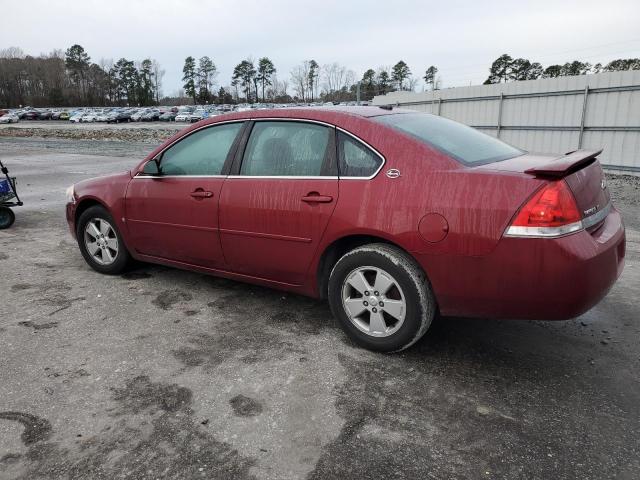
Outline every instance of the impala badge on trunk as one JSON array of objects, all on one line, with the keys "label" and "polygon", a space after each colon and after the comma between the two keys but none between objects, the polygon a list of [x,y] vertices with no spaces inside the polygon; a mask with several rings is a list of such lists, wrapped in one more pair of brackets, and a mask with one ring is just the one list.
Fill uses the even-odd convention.
[{"label": "impala badge on trunk", "polygon": [[594,213],[599,209],[599,205],[597,205],[595,206],[583,211],[585,216],[588,216]]}]

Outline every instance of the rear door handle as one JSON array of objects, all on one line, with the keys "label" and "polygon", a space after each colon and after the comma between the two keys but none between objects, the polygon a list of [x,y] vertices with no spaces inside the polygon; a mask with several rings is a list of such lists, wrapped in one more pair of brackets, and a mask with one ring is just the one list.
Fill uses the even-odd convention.
[{"label": "rear door handle", "polygon": [[333,197],[331,196],[320,195],[314,192],[312,193],[307,195],[301,198],[302,202],[313,203],[329,203],[333,201]]},{"label": "rear door handle", "polygon": [[209,198],[213,197],[213,193],[209,191],[205,191],[201,189],[197,189],[189,194],[194,198]]}]

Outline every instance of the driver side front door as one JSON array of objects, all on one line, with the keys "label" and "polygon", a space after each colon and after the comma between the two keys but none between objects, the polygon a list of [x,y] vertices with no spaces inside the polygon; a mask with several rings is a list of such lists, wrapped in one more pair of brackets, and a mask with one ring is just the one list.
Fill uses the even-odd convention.
[{"label": "driver side front door", "polygon": [[224,264],[218,229],[218,202],[223,183],[226,177],[223,173],[225,165],[232,154],[236,140],[243,126],[243,122],[238,122],[211,126],[197,130],[175,143],[161,154],[159,175],[152,161],[145,170],[134,177],[129,184],[126,197],[126,223],[136,251],[142,255],[210,268],[222,268]]}]

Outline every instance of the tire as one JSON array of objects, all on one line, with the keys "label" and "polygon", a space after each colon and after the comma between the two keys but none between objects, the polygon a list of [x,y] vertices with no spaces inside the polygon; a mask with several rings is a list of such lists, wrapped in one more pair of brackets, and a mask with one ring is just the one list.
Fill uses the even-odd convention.
[{"label": "tire", "polygon": [[[112,217],[104,207],[95,205],[89,208],[81,214],[77,222],[76,235],[80,250],[86,262],[95,270],[101,273],[112,275],[118,274],[125,270],[131,258]],[[88,225],[92,223],[93,227]]]},{"label": "tire", "polygon": [[15,214],[10,208],[6,207],[0,207],[0,229],[7,229],[12,226],[15,221]]},{"label": "tire", "polygon": [[330,274],[328,289],[328,296],[331,310],[347,334],[355,343],[370,350],[382,352],[392,352],[404,350],[419,340],[427,331],[435,315],[437,307],[431,288],[424,272],[408,254],[393,246],[385,244],[369,244],[355,249],[342,256],[334,266]]}]

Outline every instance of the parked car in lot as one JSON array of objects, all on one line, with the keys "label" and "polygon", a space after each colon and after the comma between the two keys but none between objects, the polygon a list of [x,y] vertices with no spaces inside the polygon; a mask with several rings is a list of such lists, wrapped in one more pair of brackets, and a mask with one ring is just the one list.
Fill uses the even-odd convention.
[{"label": "parked car in lot", "polygon": [[93,112],[79,112],[72,116],[69,120],[74,123],[92,123],[97,121],[97,114]]},{"label": "parked car in lot", "polygon": [[84,112],[76,112],[70,116],[69,121],[73,123],[80,123],[81,121],[81,119],[84,114]]},{"label": "parked car in lot", "polygon": [[95,114],[95,121],[98,122],[108,122],[109,116],[109,112],[99,112]]},{"label": "parked car in lot", "polygon": [[388,108],[360,107],[324,107],[249,111],[220,116],[197,123],[159,147],[131,171],[81,182],[68,189],[67,220],[86,262],[99,273],[116,274],[133,258],[260,284],[329,300],[331,309],[351,338],[365,347],[380,351],[397,351],[412,345],[426,332],[436,312],[447,315],[535,319],[565,319],[579,315],[600,301],[623,271],[626,233],[619,213],[612,204],[597,151],[578,151],[558,157],[531,155],[473,129],[438,116]]},{"label": "parked car in lot", "polygon": [[65,111],[63,111],[59,113],[58,118],[60,120],[69,120],[70,116],[69,112]]},{"label": "parked car in lot", "polygon": [[140,121],[155,121],[159,119],[160,115],[160,114],[159,110],[146,110],[140,118]]},{"label": "parked car in lot", "polygon": [[178,114],[172,111],[167,111],[160,115],[159,118],[160,121],[175,121],[177,115]]},{"label": "parked car in lot", "polygon": [[108,114],[107,119],[107,123],[114,123],[129,122],[131,118],[131,114],[125,111],[115,111],[117,112],[112,112]]},{"label": "parked car in lot", "polygon": [[31,111],[25,111],[22,115],[21,113],[20,118],[26,120],[36,120],[40,119],[40,112],[33,110],[29,110]]},{"label": "parked car in lot", "polygon": [[7,114],[0,116],[0,124],[17,123],[20,121],[20,120],[18,116],[12,113],[7,113]]},{"label": "parked car in lot", "polygon": [[185,111],[176,115],[175,120],[177,122],[196,122],[200,120],[200,117],[191,112]]},{"label": "parked car in lot", "polygon": [[143,116],[146,114],[145,110],[137,110],[131,114],[131,121],[138,122],[136,121],[141,121]]}]

